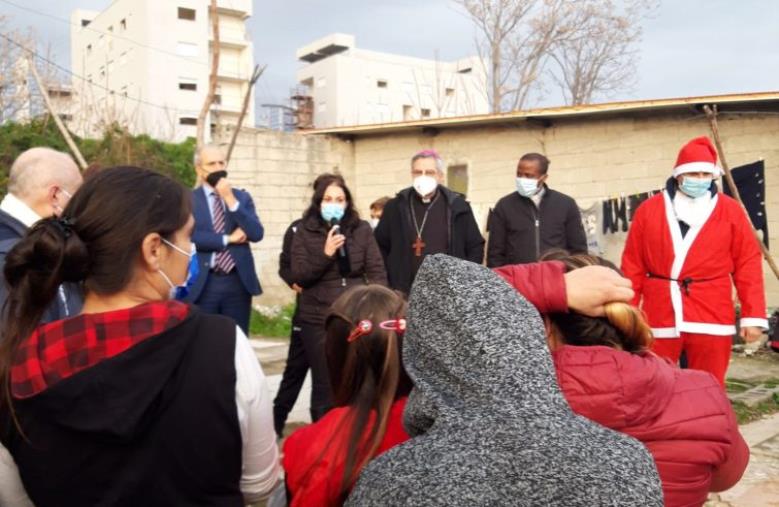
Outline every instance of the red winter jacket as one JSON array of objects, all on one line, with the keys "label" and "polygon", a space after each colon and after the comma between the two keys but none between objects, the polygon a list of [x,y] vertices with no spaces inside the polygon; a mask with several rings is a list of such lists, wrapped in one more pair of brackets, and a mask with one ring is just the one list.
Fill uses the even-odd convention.
[{"label": "red winter jacket", "polygon": [[702,506],[710,491],[722,491],[735,485],[741,477],[749,461],[749,450],[738,430],[734,413],[721,386],[710,373],[693,370],[681,370],[653,354],[638,355],[601,346],[580,347],[567,345],[553,352],[558,381],[566,398],[574,411],[585,417],[617,431],[630,435],[644,443],[654,457],[662,482],[666,506]]},{"label": "red winter jacket", "polygon": [[[296,430],[285,442],[283,448],[283,464],[286,474],[286,481],[291,497],[289,506],[331,506],[342,505],[339,501],[339,491],[343,477],[347,435],[343,435],[343,424],[349,413],[350,407],[339,407],[331,410],[317,422]],[[407,399],[403,396],[392,405],[385,435],[377,451],[376,456],[409,439],[408,435],[402,427],[402,415]],[[372,419],[366,427],[366,435],[373,422]]]}]

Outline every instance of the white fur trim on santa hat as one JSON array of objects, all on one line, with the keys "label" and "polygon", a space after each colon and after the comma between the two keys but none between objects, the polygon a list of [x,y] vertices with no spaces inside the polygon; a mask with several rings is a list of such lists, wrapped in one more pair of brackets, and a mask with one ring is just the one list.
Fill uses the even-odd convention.
[{"label": "white fur trim on santa hat", "polygon": [[722,172],[720,167],[713,163],[701,161],[691,162],[680,165],[674,168],[673,173],[674,177],[687,173],[700,172],[704,172],[709,173],[715,176],[719,176]]}]

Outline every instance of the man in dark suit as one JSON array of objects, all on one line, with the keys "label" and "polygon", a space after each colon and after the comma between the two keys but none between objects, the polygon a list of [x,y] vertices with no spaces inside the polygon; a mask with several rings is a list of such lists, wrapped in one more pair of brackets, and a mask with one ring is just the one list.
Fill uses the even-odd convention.
[{"label": "man in dark suit", "polygon": [[[69,155],[47,148],[37,147],[28,150],[19,155],[12,165],[9,173],[8,192],[0,204],[0,309],[4,312],[7,290],[2,274],[6,256],[11,249],[26,233],[28,229],[39,220],[53,215],[60,216],[69,199],[82,183],[82,177],[76,164]],[[81,310],[83,299],[81,288],[78,284],[67,283],[60,286],[56,300],[46,311],[42,318],[42,322],[54,321],[78,314]]]},{"label": "man in dark suit", "polygon": [[245,191],[232,188],[227,179],[225,156],[221,148],[214,145],[207,145],[199,148],[195,158],[195,169],[201,185],[193,190],[193,212],[195,223],[192,239],[196,246],[200,266],[199,275],[187,299],[206,312],[232,317],[244,332],[248,333],[252,297],[262,294],[249,243],[262,241],[264,231],[250,195]]}]

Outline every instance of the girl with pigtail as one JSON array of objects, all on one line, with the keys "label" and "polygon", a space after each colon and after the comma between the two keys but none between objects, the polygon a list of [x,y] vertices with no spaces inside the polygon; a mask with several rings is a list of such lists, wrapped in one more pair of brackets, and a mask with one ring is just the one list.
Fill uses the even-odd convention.
[{"label": "girl with pigtail", "polygon": [[335,407],[316,423],[297,430],[285,441],[283,462],[291,506],[315,505],[324,506],[341,505],[345,501],[361,470],[372,458],[409,438],[402,426],[402,412],[412,386],[401,360],[402,338],[405,328],[406,303],[400,295],[380,284],[354,287],[336,300],[325,322],[325,352]]}]

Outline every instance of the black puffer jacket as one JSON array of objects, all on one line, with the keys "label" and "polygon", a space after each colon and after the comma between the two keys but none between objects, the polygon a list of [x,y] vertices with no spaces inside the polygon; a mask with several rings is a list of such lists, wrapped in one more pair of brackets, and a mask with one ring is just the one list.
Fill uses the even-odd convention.
[{"label": "black puffer jacket", "polygon": [[329,228],[320,217],[311,216],[301,221],[292,241],[291,256],[291,281],[305,288],[298,300],[297,319],[310,324],[319,324],[323,323],[331,304],[349,287],[360,284],[373,283],[387,285],[387,279],[380,251],[373,236],[373,232],[369,223],[361,220],[343,226],[342,232],[346,237],[345,246],[350,260],[351,270],[345,277],[341,276],[336,257],[325,256],[324,247]]}]

